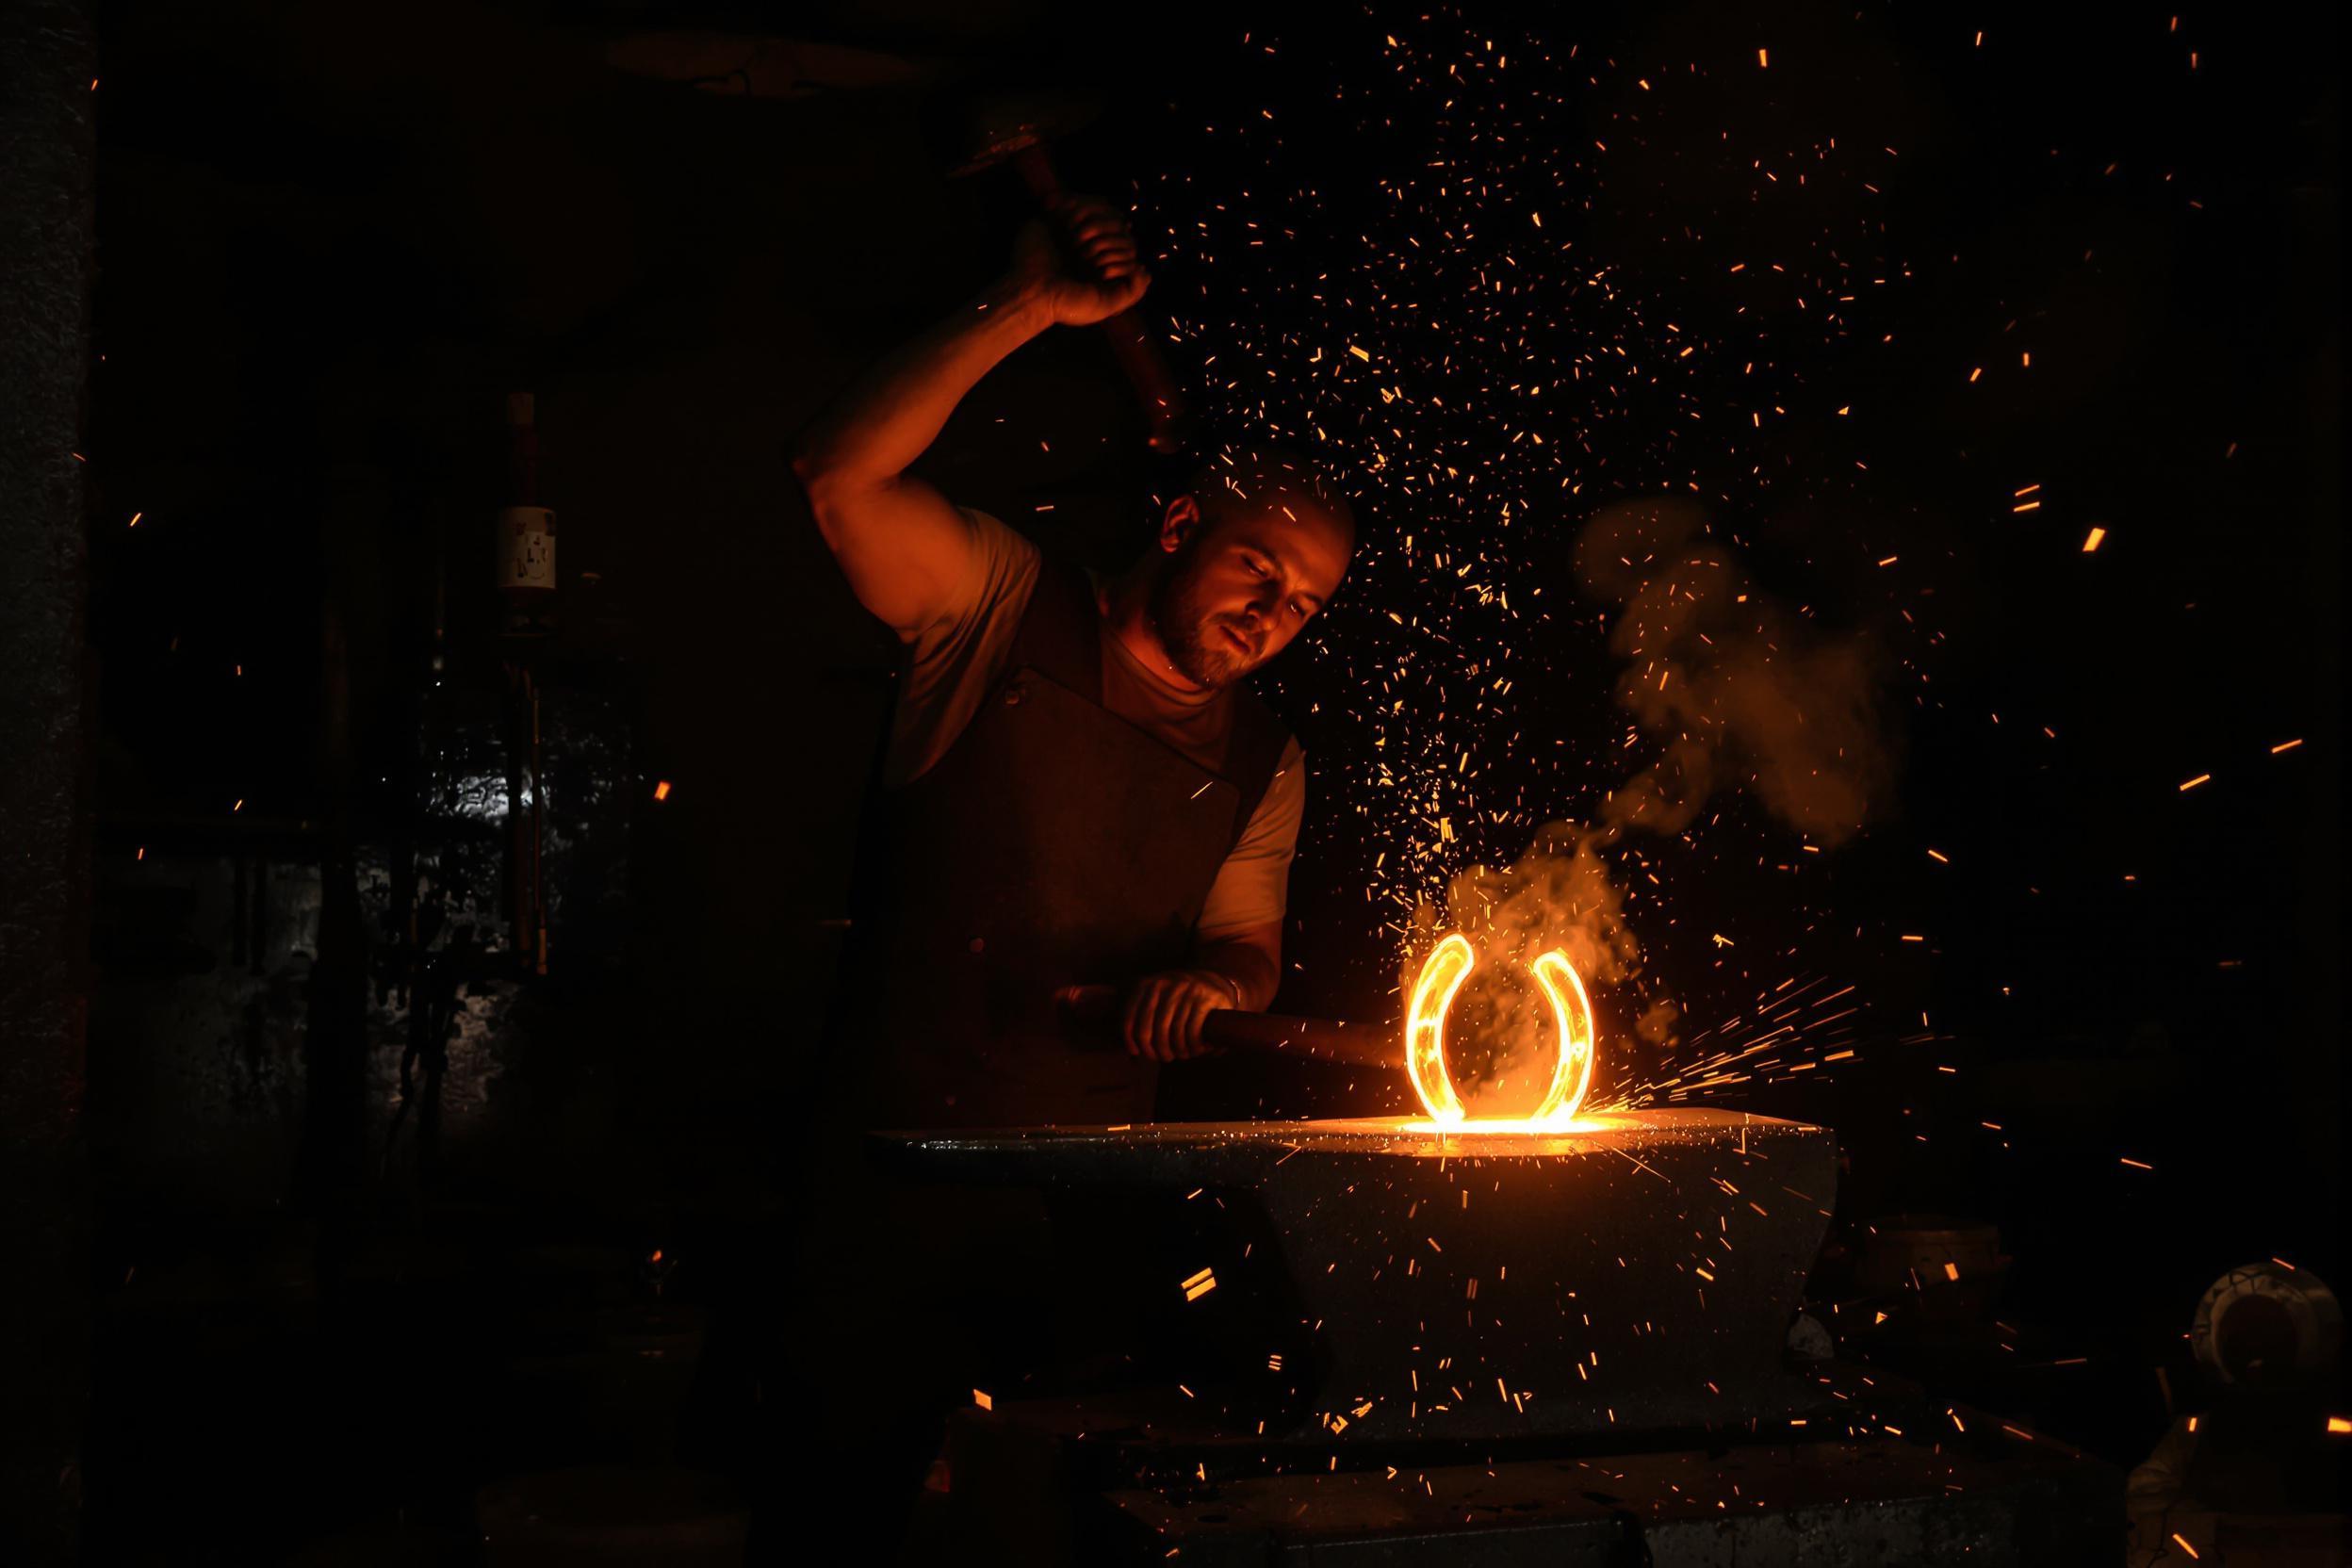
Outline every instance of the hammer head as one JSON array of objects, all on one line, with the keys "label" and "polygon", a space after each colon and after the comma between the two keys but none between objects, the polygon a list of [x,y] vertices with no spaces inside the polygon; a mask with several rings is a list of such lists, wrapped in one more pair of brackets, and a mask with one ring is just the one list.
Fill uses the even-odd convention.
[{"label": "hammer head", "polygon": [[939,66],[866,49],[786,38],[703,31],[623,31],[604,44],[605,62],[625,73],[689,86],[716,95],[768,99],[799,99],[845,90],[886,89],[926,80],[938,74]]},{"label": "hammer head", "polygon": [[1100,102],[1090,97],[1068,93],[991,94],[964,96],[946,106],[939,139],[950,176],[967,175],[1002,164],[1017,155],[1084,126],[1100,113]]}]

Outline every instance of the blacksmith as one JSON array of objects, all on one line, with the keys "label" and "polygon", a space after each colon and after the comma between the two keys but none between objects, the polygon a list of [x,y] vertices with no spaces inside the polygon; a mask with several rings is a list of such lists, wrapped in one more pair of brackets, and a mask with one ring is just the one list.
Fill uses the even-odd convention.
[{"label": "blacksmith", "polygon": [[[843,1049],[862,1058],[869,1125],[928,1126],[1146,1120],[1158,1064],[1196,1054],[1204,1015],[1219,1007],[1266,1008],[1277,988],[1286,880],[1305,798],[1298,746],[1241,682],[1298,635],[1340,584],[1354,543],[1351,509],[1301,460],[1273,452],[1212,458],[1156,516],[1150,545],[1125,573],[1102,580],[1052,559],[997,519],[959,505],[906,472],[976,381],[1045,329],[1086,325],[1135,303],[1149,285],[1125,225],[1105,205],[1080,203],[1068,217],[1074,259],[1033,227],[1002,284],[879,367],[804,439],[794,463],[819,526],[858,599],[906,645],[905,663],[855,920]],[[1076,983],[1114,984],[1126,995],[1119,1050],[1087,1050],[1054,1026],[1054,993]]]}]

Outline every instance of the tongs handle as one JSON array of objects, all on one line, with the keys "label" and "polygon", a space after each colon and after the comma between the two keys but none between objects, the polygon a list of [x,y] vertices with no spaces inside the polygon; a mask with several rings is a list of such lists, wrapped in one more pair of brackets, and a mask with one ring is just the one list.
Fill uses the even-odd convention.
[{"label": "tongs handle", "polygon": [[[1360,1066],[1395,1068],[1402,1064],[1402,1049],[1377,1031],[1352,1028],[1343,1022],[1220,1007],[1209,1013],[1202,1022],[1202,1040],[1218,1048],[1276,1052]],[[1107,1035],[1118,1028],[1121,992],[1108,984],[1066,987],[1055,994],[1055,1011],[1066,1028],[1088,1035]]]}]

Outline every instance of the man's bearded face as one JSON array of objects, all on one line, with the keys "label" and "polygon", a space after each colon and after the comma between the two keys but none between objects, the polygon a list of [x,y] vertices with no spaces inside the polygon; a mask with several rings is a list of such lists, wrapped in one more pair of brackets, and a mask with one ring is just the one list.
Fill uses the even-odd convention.
[{"label": "man's bearded face", "polygon": [[1215,689],[1233,685],[1270,656],[1269,638],[1248,607],[1220,606],[1204,548],[1210,529],[1199,527],[1166,562],[1153,585],[1148,607],[1151,623],[1177,671],[1196,684]]},{"label": "man's bearded face", "polygon": [[1146,607],[1152,627],[1177,672],[1196,684],[1215,690],[1232,685],[1284,648],[1323,606],[1345,574],[1352,544],[1352,525],[1300,500],[1200,518],[1162,561]]}]

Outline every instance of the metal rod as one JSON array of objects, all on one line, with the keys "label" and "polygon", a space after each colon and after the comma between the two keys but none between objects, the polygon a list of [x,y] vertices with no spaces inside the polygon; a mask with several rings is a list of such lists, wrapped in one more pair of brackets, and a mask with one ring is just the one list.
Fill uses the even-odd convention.
[{"label": "metal rod", "polygon": [[[1345,1022],[1232,1009],[1219,1009],[1209,1014],[1202,1025],[1203,1040],[1217,1048],[1273,1052],[1363,1067],[1398,1068],[1404,1059],[1401,1047],[1383,1030],[1351,1028]],[[1117,1029],[1121,994],[1117,988],[1105,985],[1067,987],[1055,994],[1056,1011],[1067,1029],[1102,1036]]]}]

